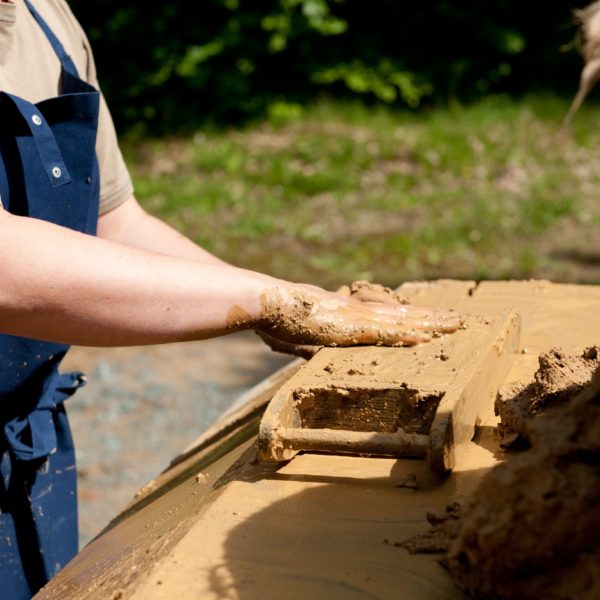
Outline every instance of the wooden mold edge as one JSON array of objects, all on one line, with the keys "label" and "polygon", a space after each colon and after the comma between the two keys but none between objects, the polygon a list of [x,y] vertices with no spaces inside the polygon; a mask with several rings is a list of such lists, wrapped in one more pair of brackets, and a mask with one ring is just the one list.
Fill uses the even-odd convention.
[{"label": "wooden mold edge", "polygon": [[458,448],[471,441],[475,433],[476,426],[492,414],[494,403],[499,387],[505,380],[514,362],[520,346],[521,319],[519,313],[513,310],[501,314],[503,318],[499,319],[491,333],[492,342],[482,355],[474,358],[468,368],[472,370],[472,376],[465,385],[458,387],[451,387],[442,399],[437,409],[429,434],[429,449],[427,459],[432,470],[441,473],[452,471],[456,464],[456,452]]}]

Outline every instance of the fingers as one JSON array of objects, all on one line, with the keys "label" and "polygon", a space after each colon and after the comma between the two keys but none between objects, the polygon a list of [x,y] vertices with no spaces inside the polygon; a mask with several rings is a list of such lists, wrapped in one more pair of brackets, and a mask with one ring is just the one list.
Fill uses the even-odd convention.
[{"label": "fingers", "polygon": [[433,333],[424,327],[419,328],[404,318],[399,318],[385,314],[378,314],[372,311],[367,307],[359,303],[358,306],[352,305],[347,306],[342,310],[317,310],[312,313],[309,326],[303,332],[311,337],[310,342],[328,346],[377,345],[395,346],[410,345],[431,340]]},{"label": "fingers", "polygon": [[411,345],[430,341],[435,334],[455,332],[462,324],[462,317],[455,311],[417,307],[405,304],[364,301],[347,294],[345,290],[340,294],[334,294],[313,286],[299,285],[289,294],[274,293],[267,298],[265,316],[261,327],[263,340],[275,350],[307,357],[315,354],[315,349],[324,346],[380,345],[391,346]]},{"label": "fingers", "polygon": [[462,325],[463,319],[458,311],[427,308],[408,305],[396,305],[373,303],[363,303],[367,304],[370,310],[380,316],[384,316],[390,319],[402,321],[405,325],[420,329],[435,331],[442,333],[450,333],[455,331]]},{"label": "fingers", "polygon": [[320,349],[326,346],[344,347],[362,345],[396,346],[411,346],[416,344],[429,342],[432,338],[432,333],[424,330],[409,330],[396,326],[384,330],[371,324],[337,330],[336,334],[329,331],[327,333],[317,330],[312,335],[313,344],[286,341],[261,331],[256,331],[260,338],[274,351],[298,356],[308,359],[312,358]]},{"label": "fingers", "polygon": [[[404,324],[398,323],[383,327],[370,325],[361,327],[359,326],[353,334],[351,341],[359,345],[403,346],[407,346],[429,342],[433,336],[432,332],[422,329],[412,328],[406,328]],[[353,344],[344,343],[344,340],[340,340],[338,345],[355,345]]]},{"label": "fingers", "polygon": [[443,333],[451,333],[459,329],[463,322],[463,317],[456,311],[425,309],[411,310],[417,307],[411,307],[406,314],[407,318],[414,322],[415,327],[422,328]]},{"label": "fingers", "polygon": [[457,311],[413,306],[407,303],[406,299],[397,292],[380,285],[362,281],[357,281],[348,286],[341,286],[335,294],[351,302],[359,301],[361,305],[365,306],[378,315],[385,315],[395,320],[399,320],[407,327],[416,329],[433,331],[441,333],[451,333],[455,331],[462,325],[463,319]]}]

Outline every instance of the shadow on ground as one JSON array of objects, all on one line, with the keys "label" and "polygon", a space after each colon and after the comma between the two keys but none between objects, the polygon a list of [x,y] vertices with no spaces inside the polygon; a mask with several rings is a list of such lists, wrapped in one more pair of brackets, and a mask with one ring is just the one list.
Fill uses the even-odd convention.
[{"label": "shadow on ground", "polygon": [[138,489],[166,467],[170,461],[203,432],[229,406],[245,391],[288,362],[288,356],[273,354],[253,333],[241,333],[213,340],[134,348],[97,349],[93,348],[72,348],[63,368],[82,370],[88,374],[89,382],[67,405],[76,445],[79,478],[80,526],[80,545],[87,543],[129,502]]}]

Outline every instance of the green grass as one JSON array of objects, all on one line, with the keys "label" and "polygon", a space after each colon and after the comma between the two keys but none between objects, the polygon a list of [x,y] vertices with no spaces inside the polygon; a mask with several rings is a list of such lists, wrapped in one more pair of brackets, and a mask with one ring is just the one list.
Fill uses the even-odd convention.
[{"label": "green grass", "polygon": [[290,122],[262,122],[240,130],[195,132],[188,139],[126,140],[123,145],[141,203],[205,247],[233,263],[291,279],[308,280],[332,287],[356,278],[368,278],[395,285],[406,279],[442,277],[480,278],[541,277],[573,281],[600,281],[600,210],[597,198],[600,180],[600,108],[584,105],[569,135],[560,131],[560,124],[568,103],[552,97],[530,97],[519,102],[494,96],[470,107],[457,105],[417,115],[354,104],[322,103],[306,108]]}]

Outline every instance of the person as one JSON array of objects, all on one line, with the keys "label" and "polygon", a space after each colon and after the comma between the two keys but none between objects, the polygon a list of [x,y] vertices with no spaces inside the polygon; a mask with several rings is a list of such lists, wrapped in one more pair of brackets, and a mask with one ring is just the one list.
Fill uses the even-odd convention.
[{"label": "person", "polygon": [[395,304],[365,302],[308,285],[297,284],[226,264],[143,210],[137,200],[119,148],[110,115],[99,89],[90,45],[64,0],[0,0],[0,473],[0,596],[8,599],[29,598],[77,552],[77,518],[75,456],[64,403],[86,380],[81,373],[59,373],[59,365],[70,344],[93,346],[122,346],[196,340],[244,329],[256,329],[272,344],[289,350],[313,345],[394,344],[425,342],[437,331],[452,332],[461,325],[457,313]]}]

